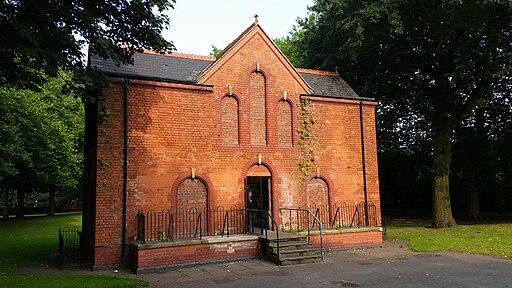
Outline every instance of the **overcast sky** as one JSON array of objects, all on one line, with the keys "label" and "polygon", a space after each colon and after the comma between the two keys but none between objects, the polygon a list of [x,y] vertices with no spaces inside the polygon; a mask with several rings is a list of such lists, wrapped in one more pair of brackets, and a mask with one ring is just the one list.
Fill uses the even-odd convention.
[{"label": "overcast sky", "polygon": [[168,40],[173,41],[177,49],[177,52],[201,55],[208,55],[212,50],[212,44],[222,49],[237,37],[250,25],[254,22],[254,14],[259,14],[259,24],[272,39],[284,36],[291,30],[297,17],[305,17],[307,13],[307,7],[314,4],[314,0],[195,0],[176,0],[175,9],[169,11],[170,21],[170,28],[162,34]]}]

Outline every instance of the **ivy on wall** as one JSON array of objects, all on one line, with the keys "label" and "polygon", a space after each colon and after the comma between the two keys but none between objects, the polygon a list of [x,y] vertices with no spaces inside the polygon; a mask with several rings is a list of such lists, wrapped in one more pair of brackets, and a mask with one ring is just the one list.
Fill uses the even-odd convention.
[{"label": "ivy on wall", "polygon": [[314,126],[317,120],[308,109],[308,107],[311,101],[306,99],[301,99],[300,102],[299,126],[298,130],[299,136],[298,144],[301,151],[299,159],[298,167],[301,173],[299,181],[301,187],[303,187],[306,179],[314,172],[316,168],[315,161],[315,144],[317,143],[317,139],[314,135]]}]

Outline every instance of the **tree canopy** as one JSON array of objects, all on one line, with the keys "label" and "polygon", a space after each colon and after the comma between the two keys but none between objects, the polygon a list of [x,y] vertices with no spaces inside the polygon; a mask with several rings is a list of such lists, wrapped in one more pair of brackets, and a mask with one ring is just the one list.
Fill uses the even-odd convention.
[{"label": "tree canopy", "polygon": [[73,72],[73,81],[67,82],[75,88],[90,88],[96,86],[102,79],[86,68],[82,48],[88,43],[93,52],[101,56],[112,59],[118,63],[130,63],[135,52],[147,49],[164,52],[174,49],[173,44],[162,38],[161,31],[169,25],[169,17],[162,12],[173,7],[174,0],[64,0],[2,0],[0,4],[0,62],[0,85],[21,88],[40,89],[47,76],[56,77],[60,71]]},{"label": "tree canopy", "polygon": [[289,40],[299,48],[300,56],[297,65],[312,68],[331,70],[338,66],[341,74],[361,96],[377,98],[381,103],[379,114],[380,146],[406,147],[431,139],[433,227],[447,227],[455,225],[451,211],[449,180],[452,151],[453,131],[479,107],[486,107],[495,95],[497,86],[510,88],[512,69],[512,2],[505,0],[462,1],[458,0],[415,1],[401,0],[379,1],[335,0],[316,0],[310,11],[311,15],[303,20],[292,33]]},{"label": "tree canopy", "polygon": [[41,87],[41,91],[21,90],[0,86],[0,151],[0,191],[4,196],[11,191],[16,190],[17,194],[17,215],[23,216],[24,196],[34,192],[51,192],[78,189],[80,184],[83,159],[84,110],[81,100],[73,95],[62,93],[62,88],[69,76],[61,75],[62,77],[50,79],[46,84]]}]

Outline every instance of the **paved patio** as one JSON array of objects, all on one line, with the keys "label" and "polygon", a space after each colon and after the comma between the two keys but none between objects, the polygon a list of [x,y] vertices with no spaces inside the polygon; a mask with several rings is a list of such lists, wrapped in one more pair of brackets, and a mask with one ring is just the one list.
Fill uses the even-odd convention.
[{"label": "paved patio", "polygon": [[171,270],[155,270],[135,276],[127,270],[113,270],[92,272],[78,267],[68,267],[61,271],[51,267],[21,267],[17,270],[21,273],[82,274],[112,275],[138,278],[150,281],[150,287],[255,287],[261,288],[278,287],[290,288],[303,287],[463,287],[512,287],[512,259],[456,253],[414,253],[409,250],[405,240],[386,240],[383,248],[346,251],[331,251],[326,253],[324,261],[320,263],[283,267],[258,259],[254,259],[205,265]]}]

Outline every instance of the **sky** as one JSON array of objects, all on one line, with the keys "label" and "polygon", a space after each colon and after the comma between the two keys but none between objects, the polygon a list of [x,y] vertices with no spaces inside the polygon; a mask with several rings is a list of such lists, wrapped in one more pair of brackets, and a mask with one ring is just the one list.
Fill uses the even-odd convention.
[{"label": "sky", "polygon": [[254,22],[254,15],[258,13],[260,25],[271,38],[278,38],[286,36],[296,22],[297,17],[304,18],[307,14],[307,7],[314,5],[314,0],[193,0],[176,0],[173,10],[168,11],[170,19],[170,27],[163,34],[165,39],[173,42],[179,52],[200,55],[209,55],[213,45],[220,49],[224,48],[244,31],[250,25]]}]

